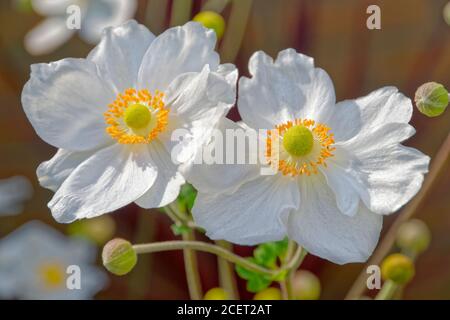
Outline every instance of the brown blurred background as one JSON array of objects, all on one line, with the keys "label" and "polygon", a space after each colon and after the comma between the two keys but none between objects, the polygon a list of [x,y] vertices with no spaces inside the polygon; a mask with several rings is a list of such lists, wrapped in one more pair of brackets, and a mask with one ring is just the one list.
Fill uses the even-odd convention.
[{"label": "brown blurred background", "polygon": [[[412,98],[416,88],[426,81],[437,81],[450,88],[450,26],[444,22],[442,11],[448,0],[398,0],[372,1],[358,0],[254,0],[235,62],[242,73],[247,74],[247,61],[254,51],[262,49],[274,57],[281,50],[290,47],[315,58],[316,65],[326,70],[334,81],[338,100],[358,97],[385,85],[393,85]],[[53,194],[38,186],[35,171],[39,163],[50,158],[55,150],[39,139],[23,113],[20,103],[21,90],[29,75],[29,67],[31,63],[47,62],[68,57],[85,57],[92,47],[75,37],[51,55],[32,57],[23,48],[23,36],[43,18],[31,11],[18,10],[12,1],[0,1],[0,179],[19,174],[27,176],[35,186],[35,196],[28,204],[24,213],[19,216],[0,218],[0,238],[30,219],[39,219],[63,231],[67,227],[54,222],[46,205]],[[404,297],[410,299],[450,299],[450,171],[446,169],[417,217],[428,223],[433,235],[431,247],[417,261],[417,276],[406,288]],[[148,299],[175,299],[188,298],[181,251],[141,257],[136,269],[128,276],[122,278],[112,277],[110,286],[96,297],[103,299],[143,298]],[[121,210],[113,215],[117,225],[117,236],[139,242],[160,241],[174,238],[170,228],[170,221],[160,212],[145,212],[133,205]],[[322,299],[342,299],[363,265],[359,264],[340,266],[309,256],[303,266],[319,276],[323,287]],[[450,111],[435,119],[427,118],[416,111],[412,123],[418,133],[406,143],[433,157],[450,130]],[[136,20],[145,23],[156,34],[168,27],[172,0],[140,0]],[[212,255],[199,254],[204,290],[217,285],[216,260]],[[381,7],[382,30],[366,29],[367,8],[372,3]],[[192,8],[192,17],[200,10],[204,1],[194,0]],[[236,252],[246,256],[251,253],[251,248],[236,248]],[[245,283],[239,282],[243,298],[252,297],[245,290]],[[231,11],[228,6],[222,13],[226,19],[230,16]],[[385,219],[385,230],[396,216]],[[237,111],[232,111],[230,117],[237,119]],[[233,54],[228,54],[226,59],[232,59]]]}]

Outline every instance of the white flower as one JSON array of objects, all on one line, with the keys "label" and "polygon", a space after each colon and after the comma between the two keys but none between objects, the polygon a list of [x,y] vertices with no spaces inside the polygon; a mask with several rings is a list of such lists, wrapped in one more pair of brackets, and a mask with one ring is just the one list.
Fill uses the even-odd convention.
[{"label": "white flower", "polygon": [[5,215],[15,215],[20,213],[23,211],[24,203],[25,201],[30,199],[33,193],[33,189],[31,184],[28,179],[22,176],[15,176],[10,178],[0,180],[0,216]]},{"label": "white flower", "polygon": [[[23,299],[89,299],[105,287],[107,280],[105,273],[95,266],[96,256],[96,248],[87,242],[77,239],[71,239],[48,226],[37,221],[27,223],[4,238],[0,240],[0,297],[6,299],[16,298]],[[77,265],[80,277],[79,290],[71,285],[77,285],[76,280],[68,278],[75,273],[68,267]],[[71,286],[67,287],[67,281]]]},{"label": "white flower", "polygon": [[[195,166],[186,176],[199,191],[193,210],[194,218],[199,225],[207,230],[207,235],[213,239],[225,239],[235,243],[249,245],[282,239],[286,235],[314,254],[340,264],[365,261],[369,257],[377,243],[382,225],[382,216],[396,211],[411,199],[419,190],[428,169],[429,158],[418,151],[400,144],[416,132],[408,123],[412,114],[412,102],[393,87],[384,87],[356,100],[347,100],[336,104],[333,84],[326,72],[318,68],[314,68],[313,59],[289,49],[279,53],[275,62],[262,52],[255,53],[248,64],[252,78],[242,78],[239,83],[238,108],[244,122],[248,127],[255,129],[279,129],[280,153],[279,172],[272,176],[262,176],[258,166],[218,165],[210,166]],[[228,122],[225,126],[237,126]]]},{"label": "white flower", "polygon": [[48,205],[58,222],[69,222],[82,218],[89,218],[113,211],[133,202],[145,208],[162,207],[175,200],[184,179],[171,159],[171,152],[175,142],[171,141],[171,133],[178,128],[189,129],[191,133],[185,135],[185,150],[193,151],[195,146],[200,146],[210,130],[235,102],[235,86],[237,71],[233,65],[219,65],[219,56],[214,50],[216,40],[214,31],[206,29],[197,23],[191,22],[168,30],[156,38],[143,26],[132,21],[113,29],[106,29],[101,42],[85,59],[66,59],[48,64],[32,65],[31,78],[23,89],[22,102],[26,114],[39,136],[48,143],[60,148],[52,159],[40,165],[37,172],[41,185],[57,192]]},{"label": "white flower", "polygon": [[[32,8],[39,14],[46,18],[26,35],[24,41],[25,47],[30,54],[37,55],[48,54],[66,42],[77,32],[82,39],[91,44],[96,44],[100,39],[102,30],[107,27],[113,27],[121,24],[134,16],[137,8],[137,0],[31,0]],[[73,5],[77,6],[80,10],[80,30],[68,28],[67,23],[71,13],[66,10]]]}]

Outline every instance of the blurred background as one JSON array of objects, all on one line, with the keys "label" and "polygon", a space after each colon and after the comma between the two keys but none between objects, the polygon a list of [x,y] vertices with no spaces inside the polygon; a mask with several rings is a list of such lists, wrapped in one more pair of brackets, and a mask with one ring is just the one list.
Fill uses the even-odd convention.
[{"label": "blurred background", "polygon": [[[436,81],[450,88],[450,26],[445,21],[442,11],[449,0],[399,0],[393,1],[337,0],[263,0],[213,1],[213,8],[219,11],[227,22],[225,34],[218,46],[223,62],[234,62],[244,76],[248,74],[247,61],[254,51],[263,50],[274,57],[282,49],[290,47],[315,58],[315,64],[328,72],[334,82],[338,101],[361,96],[385,85],[397,86],[403,93],[412,98],[417,87],[425,82]],[[41,140],[35,133],[22,110],[20,99],[22,88],[29,77],[30,64],[53,61],[68,57],[85,57],[93,47],[93,37],[81,32],[68,35],[56,34],[57,42],[53,48],[45,33],[55,29],[40,29],[42,40],[36,38],[24,47],[24,38],[47,18],[44,10],[36,10],[30,0],[0,1],[0,179],[21,175],[28,178],[34,189],[33,197],[27,201],[21,214],[0,216],[0,239],[9,234],[30,220],[39,220],[66,234],[75,234],[81,227],[56,224],[46,205],[53,194],[39,186],[35,172],[40,163],[51,158],[56,150]],[[450,299],[450,169],[446,168],[416,217],[426,222],[432,233],[431,247],[417,260],[415,279],[405,288],[404,299]],[[170,252],[140,256],[138,266],[126,277],[109,276],[108,284],[94,296],[99,299],[188,299],[182,252]],[[114,221],[100,221],[110,228],[106,236],[124,238],[134,242],[149,242],[175,239],[169,219],[157,210],[149,211],[131,205],[110,215]],[[135,8],[128,8],[128,14],[148,27],[157,35],[172,25],[183,24],[212,2],[199,0],[138,0]],[[342,299],[364,265],[360,264],[338,266],[309,255],[302,266],[318,276],[322,283],[322,299]],[[450,111],[437,118],[427,118],[415,110],[412,122],[418,133],[406,143],[433,157],[448,134],[450,126]],[[215,256],[199,253],[199,266],[205,291],[218,285],[217,262]],[[381,9],[381,30],[367,30],[367,6],[377,4]],[[239,280],[240,296],[247,299],[253,296],[245,290],[245,282]],[[236,247],[235,252],[242,255],[251,255],[252,248]],[[235,109],[228,116],[236,121],[240,117]],[[385,218],[385,232],[395,216]],[[96,242],[100,251],[103,238]],[[97,264],[102,265],[98,253]],[[51,48],[52,52],[40,52]]]}]

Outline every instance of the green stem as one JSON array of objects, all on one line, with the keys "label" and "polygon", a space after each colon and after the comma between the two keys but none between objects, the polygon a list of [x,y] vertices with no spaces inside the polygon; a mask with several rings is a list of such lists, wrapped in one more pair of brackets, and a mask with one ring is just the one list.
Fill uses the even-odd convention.
[{"label": "green stem", "polygon": [[221,13],[225,8],[229,2],[231,0],[208,0],[203,6],[201,10],[204,11],[214,11],[218,13]]},{"label": "green stem", "polygon": [[[229,295],[230,300],[239,300],[239,295],[236,280],[233,267],[231,263],[224,259],[219,256],[218,259],[218,265],[219,281],[220,285]],[[226,241],[221,240],[215,242],[218,246],[230,251],[233,249],[233,245]]]},{"label": "green stem", "polygon": [[[202,300],[203,296],[201,285],[201,281],[200,276],[198,270],[198,264],[195,250],[189,249],[184,249],[183,252],[187,282],[191,300]],[[182,234],[184,242],[195,240],[195,236],[193,232],[188,232]]]},{"label": "green stem", "polygon": [[382,288],[379,292],[375,298],[375,300],[390,300],[394,295],[396,291],[399,287],[396,283],[390,280],[389,280],[385,282]]}]

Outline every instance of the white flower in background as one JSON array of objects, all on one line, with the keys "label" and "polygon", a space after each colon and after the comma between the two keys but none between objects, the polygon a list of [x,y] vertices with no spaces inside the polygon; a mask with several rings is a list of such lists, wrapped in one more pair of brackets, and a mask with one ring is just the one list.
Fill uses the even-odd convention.
[{"label": "white flower in background", "polygon": [[15,176],[10,178],[4,179],[0,179],[0,216],[5,215],[14,215],[18,214],[22,212],[24,207],[24,202],[30,199],[33,193],[33,189],[31,184],[28,179],[22,176]]},{"label": "white flower in background", "polygon": [[[17,298],[22,299],[90,299],[107,284],[107,277],[104,272],[95,266],[96,256],[96,248],[88,242],[67,237],[43,223],[36,221],[32,221],[22,226],[4,238],[0,240],[0,298],[7,299]],[[72,286],[77,283],[69,278],[74,273],[68,266],[78,266],[80,273],[80,290]],[[70,287],[66,286],[69,279]]]},{"label": "white flower in background", "polygon": [[[260,168],[256,166],[195,166],[186,176],[199,191],[193,211],[196,223],[207,230],[207,235],[213,239],[225,239],[235,243],[249,245],[282,239],[286,235],[314,254],[339,264],[364,261],[369,257],[377,243],[382,225],[382,216],[396,211],[411,199],[419,190],[428,169],[429,157],[414,149],[406,147],[400,144],[416,132],[409,124],[413,110],[411,101],[392,87],[384,87],[356,100],[347,100],[336,104],[333,84],[326,72],[318,68],[314,68],[313,59],[289,49],[281,52],[275,62],[263,52],[256,52],[248,63],[252,79],[242,78],[239,83],[238,108],[244,122],[248,127],[255,129],[279,129],[279,172],[272,176],[260,176]],[[271,159],[270,149],[266,148],[266,156]],[[237,126],[229,123],[225,126]],[[266,138],[270,146],[271,139]]]},{"label": "white flower in background", "polygon": [[[97,44],[101,37],[101,33],[104,28],[117,26],[121,24],[134,16],[137,8],[137,0],[31,0],[32,8],[45,19],[41,22],[25,36],[24,42],[26,50],[31,54],[36,55],[48,54],[66,42],[76,33],[85,41],[92,44]],[[68,27],[67,22],[71,15],[67,11],[68,8],[74,5],[80,9],[80,30],[74,29]]]},{"label": "white flower in background", "polygon": [[23,89],[22,102],[26,114],[39,136],[48,143],[61,148],[52,159],[40,165],[37,172],[41,185],[57,192],[48,205],[57,221],[66,223],[81,218],[90,218],[113,211],[133,202],[145,208],[162,207],[175,200],[184,179],[171,159],[171,151],[176,142],[171,141],[171,135],[174,129],[183,128],[191,131],[182,136],[184,148],[180,150],[180,157],[185,156],[201,146],[203,141],[220,118],[224,116],[235,102],[235,88],[237,72],[233,65],[219,65],[219,55],[214,51],[216,40],[214,31],[206,29],[197,23],[192,22],[168,30],[156,38],[143,26],[131,21],[119,27],[106,29],[101,42],[85,59],[66,59],[48,64],[33,65],[30,79]]}]

